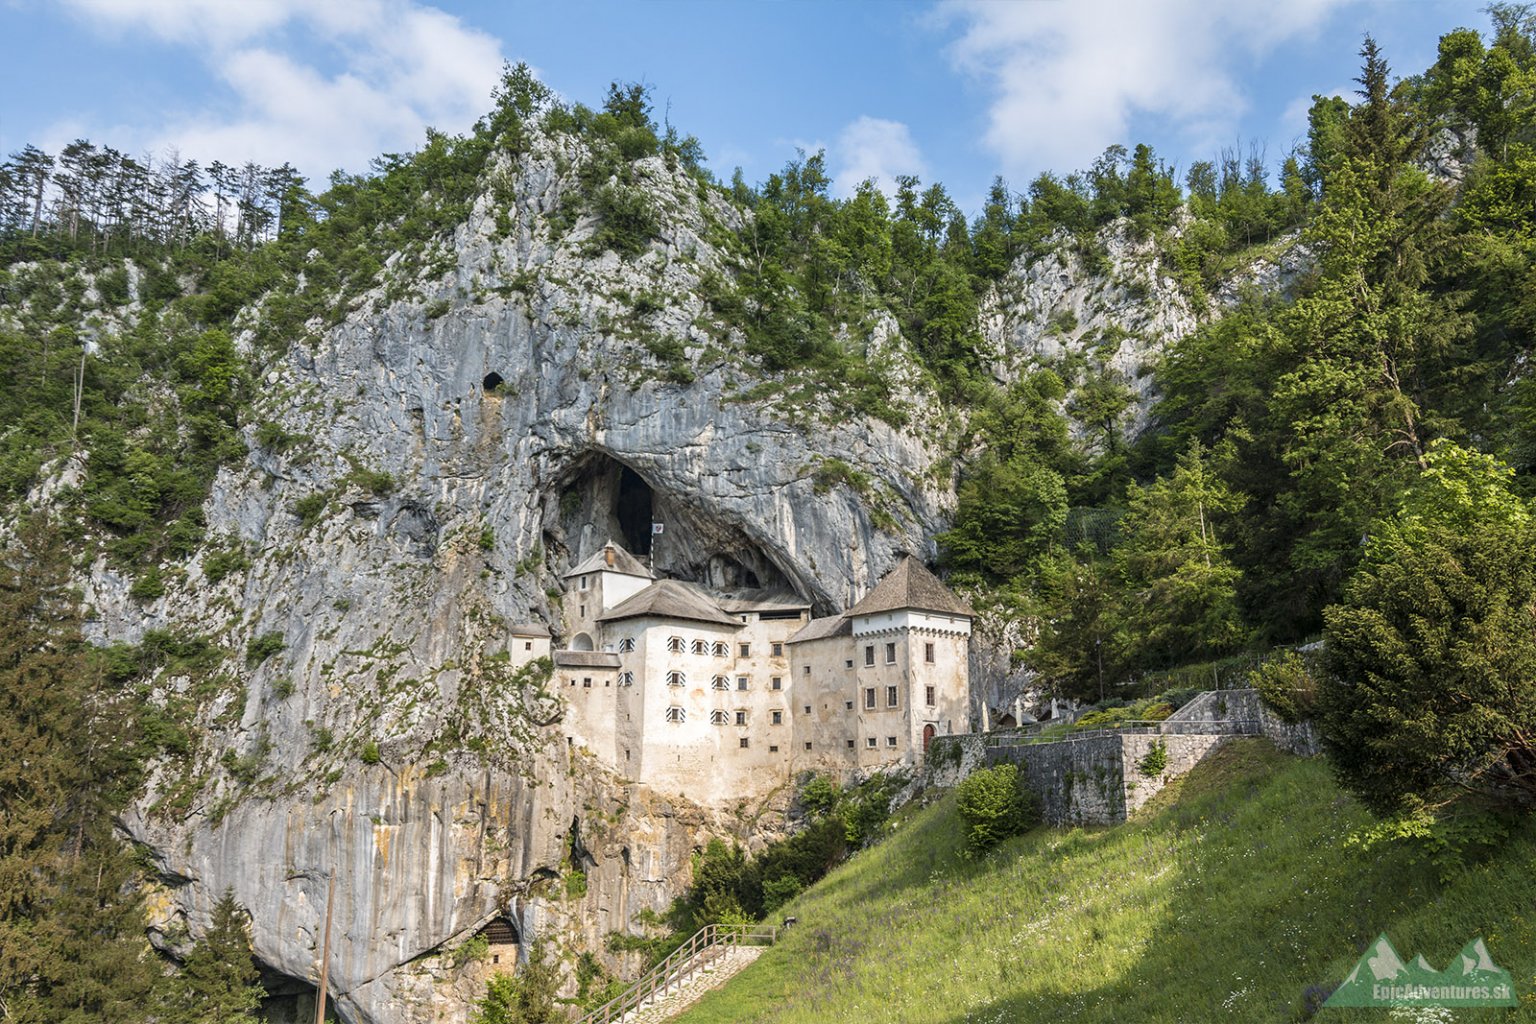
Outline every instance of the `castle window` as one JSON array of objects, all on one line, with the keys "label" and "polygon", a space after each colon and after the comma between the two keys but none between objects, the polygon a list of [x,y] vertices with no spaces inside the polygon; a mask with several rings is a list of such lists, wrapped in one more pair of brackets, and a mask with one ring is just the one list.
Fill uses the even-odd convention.
[{"label": "castle window", "polygon": [[739,738],[739,747],[744,749],[749,747],[749,738],[744,736]]},{"label": "castle window", "polygon": [[898,706],[898,687],[894,686],[887,686],[886,690],[887,708],[894,708]]},{"label": "castle window", "polygon": [[930,685],[925,687],[925,702],[927,706],[932,707],[936,705],[936,688]]},{"label": "castle window", "polygon": [[854,663],[852,659],[847,659],[845,662],[845,668],[850,669],[854,668]]},{"label": "castle window", "polygon": [[894,664],[896,661],[896,645],[893,641],[885,644],[885,662],[888,664]]},{"label": "castle window", "polygon": [[776,676],[771,678],[771,690],[778,691],[782,690],[782,678]]},{"label": "castle window", "polygon": [[621,639],[618,645],[618,651],[621,653],[632,653],[635,649],[635,640],[631,637],[626,637]]},{"label": "castle window", "polygon": [[618,678],[619,684],[624,687],[629,687],[633,685],[634,679],[633,673],[629,671],[625,671],[620,674]]},{"label": "castle window", "polygon": [[686,676],[680,671],[673,670],[667,673],[666,679],[669,686],[680,687],[686,685]]},{"label": "castle window", "polygon": [[579,605],[579,617],[585,618],[587,614],[587,607],[584,603]]},{"label": "castle window", "polygon": [[853,749],[855,746],[854,739],[850,738],[846,740],[846,745],[848,749]]},{"label": "castle window", "polygon": [[532,641],[525,641],[525,651],[530,651],[533,649],[533,645]]},{"label": "castle window", "polygon": [[864,651],[864,662],[865,666],[873,666],[875,663],[875,649],[873,645],[867,645]]},{"label": "castle window", "polygon": [[582,684],[583,688],[591,688],[592,684],[592,680],[591,677],[583,677]]},{"label": "castle window", "polygon": [[928,641],[925,645],[925,662],[929,664],[934,664],[936,660],[935,655],[935,644]]},{"label": "castle window", "polygon": [[743,658],[750,657],[750,643],[741,643],[739,646],[739,656]]},{"label": "castle window", "polygon": [[803,707],[804,713],[808,715],[812,713],[812,709],[811,705],[804,705]]},{"label": "castle window", "polygon": [[810,665],[805,665],[803,674],[807,675],[811,675],[811,669]]},{"label": "castle window", "polygon": [[735,724],[743,726],[747,724],[747,712],[744,710],[737,710],[735,713]]},{"label": "castle window", "polygon": [[707,655],[709,652],[709,645],[706,641],[700,640],[695,640],[692,644],[692,653],[696,655]]},{"label": "castle window", "polygon": [[729,715],[723,710],[717,709],[711,712],[711,724],[718,725],[725,725],[729,724]]},{"label": "castle window", "polygon": [[783,644],[777,642],[772,644],[771,652],[773,657],[783,657]]},{"label": "castle window", "polygon": [[682,637],[678,636],[673,636],[669,638],[667,647],[669,652],[678,653],[683,653],[685,650],[685,643]]},{"label": "castle window", "polygon": [[771,713],[771,725],[781,725],[783,722],[783,712],[780,710],[773,710]]},{"label": "castle window", "polygon": [[729,689],[729,680],[724,675],[717,675],[712,678],[711,685],[712,689],[720,691],[724,691]]},{"label": "castle window", "polygon": [[895,748],[897,745],[897,736],[887,736],[887,748]]},{"label": "castle window", "polygon": [[804,745],[804,750],[808,751],[812,750],[812,741],[806,741]]},{"label": "castle window", "polygon": [[873,749],[877,747],[877,741],[875,737],[871,736],[866,738],[866,748]]},{"label": "castle window", "polygon": [[589,577],[584,575],[579,578],[579,589],[583,591],[587,591],[589,584]]},{"label": "castle window", "polygon": [[769,745],[769,753],[776,753],[779,751],[779,747],[776,745]]},{"label": "castle window", "polygon": [[718,641],[713,644],[712,652],[715,657],[728,657],[728,644]]},{"label": "castle window", "polygon": [[744,691],[748,689],[748,676],[737,676],[737,691]]},{"label": "castle window", "polygon": [[865,688],[865,693],[864,708],[873,710],[876,706],[875,688]]},{"label": "castle window", "polygon": [[854,707],[854,703],[851,699],[845,702],[845,710],[851,711]]},{"label": "castle window", "polygon": [[666,721],[673,723],[681,723],[686,721],[686,712],[685,708],[678,706],[672,706],[666,709]]}]

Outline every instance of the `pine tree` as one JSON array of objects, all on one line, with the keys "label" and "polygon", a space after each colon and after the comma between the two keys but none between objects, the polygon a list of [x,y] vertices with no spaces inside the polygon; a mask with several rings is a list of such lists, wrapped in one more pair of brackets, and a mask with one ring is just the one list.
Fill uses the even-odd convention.
[{"label": "pine tree", "polygon": [[144,1021],[160,973],[146,940],[141,902],[135,894],[137,870],[130,855],[113,834],[113,817],[137,773],[124,745],[133,737],[121,703],[107,688],[80,634],[74,595],[68,590],[68,563],[59,537],[45,525],[28,523],[14,542],[0,551],[0,748],[7,752],[0,760],[0,1019],[31,1024]]},{"label": "pine tree", "polygon": [[253,1011],[259,1008],[265,993],[253,958],[246,911],[235,901],[233,892],[227,890],[213,908],[209,932],[196,943],[171,987],[163,1019],[168,1024],[255,1024],[262,1019]]}]

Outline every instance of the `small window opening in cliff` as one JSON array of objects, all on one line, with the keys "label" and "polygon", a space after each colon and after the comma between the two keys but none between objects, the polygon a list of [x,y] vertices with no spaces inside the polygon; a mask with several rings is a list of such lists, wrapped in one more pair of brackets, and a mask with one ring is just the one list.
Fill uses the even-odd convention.
[{"label": "small window opening in cliff", "polygon": [[650,553],[652,538],[653,495],[651,489],[638,474],[627,466],[621,466],[614,512],[623,536],[624,546],[632,552],[643,555]]},{"label": "small window opening in cliff", "polygon": [[504,383],[504,379],[499,373],[492,371],[483,378],[483,389],[486,394],[494,394],[501,388]]}]

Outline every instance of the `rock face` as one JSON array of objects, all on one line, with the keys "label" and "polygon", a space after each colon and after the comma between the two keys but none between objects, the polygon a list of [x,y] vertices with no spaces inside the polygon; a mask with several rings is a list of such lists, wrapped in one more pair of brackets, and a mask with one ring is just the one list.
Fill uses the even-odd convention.
[{"label": "rock face", "polygon": [[[893,320],[877,319],[864,342],[890,365],[909,424],[902,430],[829,407],[814,388],[766,395],[733,354],[742,348],[709,314],[702,281],[723,266],[712,240],[740,216],[714,193],[655,158],[631,166],[662,230],[635,259],[592,251],[592,220],[573,205],[583,144],[566,138],[537,138],[529,153],[492,169],[495,182],[420,280],[397,280],[399,264],[335,326],[299,343],[266,374],[247,435],[248,459],[221,472],[205,511],[214,550],[243,549],[250,566],[210,585],[196,561],[149,605],[130,599],[127,581],[99,562],[84,583],[98,638],[132,643],[154,628],[202,634],[232,653],[212,679],[161,678],[161,698],[197,697],[203,742],[190,757],[163,763],[124,827],[151,851],[166,886],[156,897],[158,942],[176,949],[205,928],[212,905],[227,888],[252,912],[256,952],[275,990],[303,994],[316,979],[328,884],[336,880],[329,986],[338,1016],[349,1024],[464,1020],[485,970],[452,952],[500,913],[528,940],[551,939],[562,956],[601,951],[608,932],[633,929],[640,910],[662,911],[689,876],[691,854],[711,833],[772,830],[783,802],[706,813],[678,794],[651,793],[600,769],[559,735],[560,703],[537,674],[508,668],[509,624],[534,621],[559,629],[559,575],[612,537],[643,553],[660,523],[652,555],[660,572],[722,585],[794,586],[823,614],[845,607],[908,551],[927,558],[953,507],[955,479],[945,424]],[[1132,431],[1146,422],[1148,358],[1196,320],[1142,243],[1110,237],[1111,275],[1092,274],[1071,252],[1016,268],[987,308],[985,322],[1000,377],[1067,351],[1087,352],[1134,390]],[[978,697],[1008,688],[1005,649],[977,654]]]},{"label": "rock face", "polygon": [[[904,550],[928,557],[952,501],[953,483],[929,434],[733,396],[745,378],[707,334],[699,276],[719,265],[703,236],[734,214],[655,159],[637,166],[664,224],[662,237],[634,261],[587,253],[585,219],[556,238],[551,215],[573,194],[578,142],[543,140],[533,153],[503,167],[516,202],[499,208],[488,192],[448,249],[452,269],[413,285],[419,295],[389,303],[376,291],[313,345],[298,345],[262,381],[246,462],[221,472],[206,510],[211,537],[246,551],[252,566],[210,586],[196,567],[152,605],[138,605],[103,562],[90,577],[87,596],[101,638],[131,642],[153,628],[197,631],[236,652],[202,722],[208,741],[190,762],[165,763],[125,827],[152,850],[168,887],[160,900],[162,942],[201,932],[213,902],[228,888],[253,914],[256,953],[274,982],[314,983],[329,879],[337,879],[329,983],[339,1017],[352,1023],[463,1019],[468,1010],[451,950],[502,911],[524,934],[597,953],[607,932],[629,929],[640,909],[664,910],[708,833],[743,829],[669,795],[645,792],[594,767],[558,735],[559,702],[532,676],[506,669],[507,624],[533,620],[558,628],[559,574],[611,537],[649,541],[652,521],[664,524],[653,553],[657,568],[680,577],[793,585],[828,612],[877,579]],[[872,523],[871,495],[817,478],[817,466],[835,458],[883,483],[884,529]],[[692,381],[681,384],[642,342],[657,335],[681,342]],[[287,442],[259,444],[258,423],[275,425]],[[635,313],[642,293],[655,308]]]}]

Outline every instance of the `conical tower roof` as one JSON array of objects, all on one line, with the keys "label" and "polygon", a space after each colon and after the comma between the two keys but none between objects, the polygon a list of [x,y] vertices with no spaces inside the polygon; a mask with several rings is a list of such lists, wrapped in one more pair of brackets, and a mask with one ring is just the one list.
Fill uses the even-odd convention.
[{"label": "conical tower roof", "polygon": [[862,616],[897,610],[910,609],[969,618],[975,614],[970,606],[951,591],[919,561],[907,554],[872,590],[849,611],[849,616]]}]

